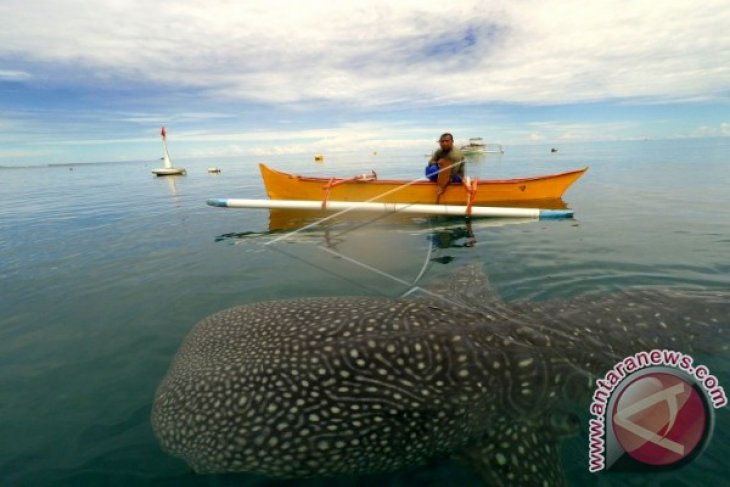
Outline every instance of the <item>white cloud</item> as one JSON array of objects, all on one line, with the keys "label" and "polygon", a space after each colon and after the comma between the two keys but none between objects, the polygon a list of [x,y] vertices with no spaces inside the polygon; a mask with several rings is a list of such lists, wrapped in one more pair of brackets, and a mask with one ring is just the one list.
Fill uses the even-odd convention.
[{"label": "white cloud", "polygon": [[44,150],[26,149],[28,150],[14,149],[8,150],[2,149],[4,150],[0,150],[0,162],[4,159],[22,159],[30,157],[37,157],[51,155],[55,153],[50,150]]},{"label": "white cloud", "polygon": [[[216,155],[304,153],[314,151],[338,152],[356,150],[371,150],[379,148],[428,147],[436,145],[434,131],[427,128],[419,129],[405,129],[394,126],[385,127],[381,124],[367,123],[347,123],[326,128],[314,129],[294,129],[249,131],[241,132],[196,130],[192,131],[167,131],[169,144],[217,145],[217,149],[202,149],[194,154]],[[106,138],[84,139],[66,139],[54,143],[58,145],[73,146],[100,146],[112,144],[131,144],[148,143],[159,135],[155,134],[148,137]]]},{"label": "white cloud", "polygon": [[726,136],[730,136],[730,123],[726,122],[722,122],[719,126],[701,126],[695,129],[690,135],[690,137],[711,137]]},{"label": "white cloud", "polygon": [[17,70],[4,70],[0,69],[0,81],[23,81],[27,80],[31,78],[30,74],[26,72]]},{"label": "white cloud", "polygon": [[[647,2],[619,1],[584,2],[575,0],[478,2],[472,1],[393,1],[349,2],[302,1],[232,2],[221,0],[179,2],[106,0],[91,4],[80,0],[36,0],[30,9],[26,1],[6,0],[0,7],[0,18],[13,19],[0,30],[0,59],[23,59],[23,66],[38,78],[47,64],[80,83],[106,83],[130,80],[204,90],[210,97],[308,105],[312,103],[367,105],[472,102],[506,102],[545,104],[606,100],[701,100],[726,97],[730,79],[730,12],[726,0]],[[11,70],[0,73],[25,73]]]},{"label": "white cloud", "polygon": [[[108,118],[113,120],[134,123],[142,125],[159,125],[168,123],[169,115],[149,113],[121,113]],[[191,122],[233,118],[235,115],[222,113],[208,112],[183,112],[175,114],[175,122]]]}]

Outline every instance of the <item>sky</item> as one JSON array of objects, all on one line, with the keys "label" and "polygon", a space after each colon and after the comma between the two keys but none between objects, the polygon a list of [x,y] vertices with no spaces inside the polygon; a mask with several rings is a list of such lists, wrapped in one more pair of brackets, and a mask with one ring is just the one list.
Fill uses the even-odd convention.
[{"label": "sky", "polygon": [[441,132],[452,131],[457,141],[479,136],[490,142],[505,145],[730,136],[730,3],[726,0],[685,1],[485,0],[294,1],[194,0],[179,2],[149,0],[0,0],[0,166],[160,159],[160,125],[165,125],[176,158],[210,158],[384,150],[431,150]]}]

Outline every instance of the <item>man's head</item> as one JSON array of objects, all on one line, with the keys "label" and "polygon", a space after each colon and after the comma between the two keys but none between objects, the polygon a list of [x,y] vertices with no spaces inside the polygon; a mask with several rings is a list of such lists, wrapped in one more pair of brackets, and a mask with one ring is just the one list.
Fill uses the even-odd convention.
[{"label": "man's head", "polygon": [[453,148],[453,137],[451,133],[445,133],[440,136],[439,141],[438,141],[441,149],[443,150],[447,150],[447,151]]}]

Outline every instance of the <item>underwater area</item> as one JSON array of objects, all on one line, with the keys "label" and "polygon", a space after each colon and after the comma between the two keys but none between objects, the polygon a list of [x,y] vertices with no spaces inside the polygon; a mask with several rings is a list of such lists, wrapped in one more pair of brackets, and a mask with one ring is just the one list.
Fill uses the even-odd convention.
[{"label": "underwater area", "polygon": [[[440,455],[430,463],[405,470],[357,477],[281,481],[251,474],[197,475],[181,460],[163,451],[149,421],[155,394],[184,338],[202,318],[229,307],[277,299],[348,296],[412,298],[413,287],[433,288],[466,265],[481,264],[492,291],[504,302],[550,303],[585,296],[606,296],[641,288],[699,292],[730,292],[730,138],[564,144],[557,153],[544,145],[510,147],[467,163],[467,174],[483,179],[531,176],[591,167],[563,198],[576,217],[563,220],[474,219],[396,215],[345,215],[299,231],[320,217],[311,213],[213,208],[204,203],[210,198],[266,198],[256,163],[299,174],[353,176],[374,169],[381,178],[419,178],[427,161],[423,154],[381,150],[376,154],[326,154],[320,165],[311,156],[175,161],[188,169],[185,177],[154,178],[150,172],[158,161],[0,169],[0,483],[7,485],[284,485],[331,486],[480,485],[474,473]],[[579,432],[560,441],[561,464],[569,485],[720,485],[727,478],[730,449],[730,416],[725,408],[715,411],[714,431],[703,453],[682,468],[663,472],[588,473],[588,403],[574,405],[580,421]],[[730,355],[711,351],[694,355],[726,388],[730,386]],[[728,314],[716,316],[726,334],[702,339],[722,346],[727,340]],[[221,174],[206,173],[212,164],[221,168]],[[652,328],[634,332],[651,339]]]}]

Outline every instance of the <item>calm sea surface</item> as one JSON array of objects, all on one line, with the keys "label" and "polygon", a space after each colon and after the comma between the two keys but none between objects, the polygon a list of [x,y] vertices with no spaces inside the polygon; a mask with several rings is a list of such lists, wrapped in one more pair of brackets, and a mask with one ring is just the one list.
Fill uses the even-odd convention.
[{"label": "calm sea surface", "polygon": [[[730,138],[563,145],[552,155],[547,146],[507,147],[503,156],[492,155],[468,165],[470,175],[501,178],[556,172],[589,165],[591,169],[563,198],[576,213],[573,221],[475,221],[472,230],[477,244],[471,247],[463,220],[392,217],[376,219],[341,219],[297,234],[284,242],[266,246],[271,239],[312,220],[306,215],[269,214],[268,210],[219,209],[204,205],[210,197],[265,197],[256,162],[299,173],[355,175],[374,168],[381,177],[419,177],[429,147],[418,153],[325,154],[325,164],[315,164],[309,156],[175,162],[189,171],[186,177],[154,179],[150,172],[157,162],[0,169],[0,485],[299,485],[295,482],[276,482],[252,476],[196,476],[179,460],[161,451],[148,421],[154,394],[179,344],[199,319],[226,307],[275,298],[345,295],[400,296],[419,275],[423,286],[468,262],[482,261],[496,291],[505,299],[557,300],[589,292],[613,292],[636,286],[730,290]],[[718,485],[727,479],[730,451],[730,413],[718,410],[714,437],[702,456],[682,469],[661,475],[621,474],[594,476],[587,473],[587,428],[562,443],[564,467],[572,484]],[[474,478],[454,465],[440,463],[417,470],[368,478],[309,481],[304,485],[475,485]],[[730,391],[730,356],[700,357]],[[381,272],[374,271],[320,250],[323,245]],[[223,168],[219,176],[205,172],[211,164]]]}]

